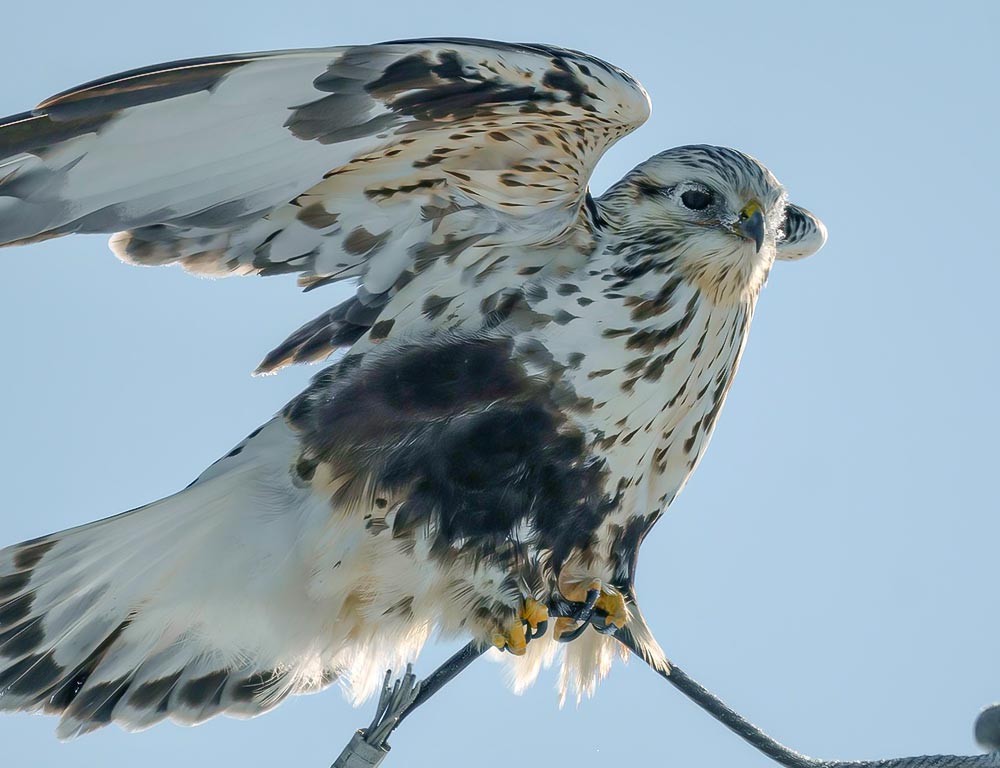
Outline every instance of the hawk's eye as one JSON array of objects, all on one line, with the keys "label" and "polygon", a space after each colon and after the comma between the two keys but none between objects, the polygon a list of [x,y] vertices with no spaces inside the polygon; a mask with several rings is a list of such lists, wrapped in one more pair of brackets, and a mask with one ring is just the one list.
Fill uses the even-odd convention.
[{"label": "hawk's eye", "polygon": [[704,210],[711,205],[714,199],[712,193],[697,189],[692,189],[684,192],[681,196],[681,200],[684,206],[692,210]]}]

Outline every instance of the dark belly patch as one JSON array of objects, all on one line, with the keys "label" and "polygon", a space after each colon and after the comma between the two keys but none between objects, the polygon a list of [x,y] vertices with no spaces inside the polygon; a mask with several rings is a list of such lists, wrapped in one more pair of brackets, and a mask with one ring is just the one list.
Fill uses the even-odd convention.
[{"label": "dark belly patch", "polygon": [[552,384],[527,375],[517,360],[509,339],[457,339],[380,351],[343,376],[323,375],[285,411],[301,432],[306,458],[331,465],[336,475],[353,478],[341,486],[341,493],[358,493],[362,488],[404,497],[392,521],[392,536],[406,539],[422,529],[433,531],[432,551],[442,558],[470,552],[485,560],[518,556],[522,548],[501,546],[520,536],[529,538],[522,543],[550,553],[554,570],[575,550],[588,547],[602,520],[614,505],[605,495],[606,472],[603,461],[592,457],[584,436],[552,399]]}]

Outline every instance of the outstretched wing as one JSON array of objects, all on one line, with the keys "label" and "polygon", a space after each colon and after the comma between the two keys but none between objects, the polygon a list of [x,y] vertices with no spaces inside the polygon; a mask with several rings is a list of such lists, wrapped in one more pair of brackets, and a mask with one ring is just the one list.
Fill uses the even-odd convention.
[{"label": "outstretched wing", "polygon": [[588,55],[545,46],[445,39],[405,41],[366,46],[228,56],[173,63],[100,80],[49,98],[32,111],[0,122],[0,244],[22,243],[77,232],[116,232],[110,246],[124,260],[146,265],[178,263],[190,271],[213,275],[297,273],[306,288],[345,278],[359,278],[357,297],[301,330],[267,359],[265,368],[330,352],[330,343],[350,343],[372,326],[396,291],[441,258],[451,259],[470,247],[523,246],[500,267],[515,284],[534,269],[533,249],[580,236],[577,224],[591,171],[606,148],[648,118],[647,94],[627,73]]}]

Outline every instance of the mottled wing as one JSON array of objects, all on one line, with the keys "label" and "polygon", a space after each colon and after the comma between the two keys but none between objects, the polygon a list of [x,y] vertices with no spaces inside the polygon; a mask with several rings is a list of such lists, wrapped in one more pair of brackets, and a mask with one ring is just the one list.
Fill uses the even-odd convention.
[{"label": "mottled wing", "polygon": [[531,247],[573,237],[590,174],[605,149],[648,117],[648,96],[625,72],[587,55],[551,47],[466,40],[417,40],[366,46],[242,55],[178,62],[97,81],[50,98],[30,112],[0,122],[0,244],[21,243],[76,232],[115,232],[111,247],[123,259],[145,265],[177,263],[192,271],[211,275],[299,273],[302,284],[311,287],[346,278],[360,278],[358,295],[325,324],[321,318],[269,357],[269,367],[308,355],[309,343],[327,351],[331,340],[348,340],[372,326],[396,290],[434,262],[474,246],[517,245],[521,256],[502,265],[516,283],[534,267]]},{"label": "mottled wing", "polygon": [[784,260],[798,260],[809,256],[818,251],[824,244],[827,238],[827,229],[820,219],[805,208],[792,204],[787,204],[785,211],[785,217],[782,223],[782,235],[777,243],[777,258]]}]

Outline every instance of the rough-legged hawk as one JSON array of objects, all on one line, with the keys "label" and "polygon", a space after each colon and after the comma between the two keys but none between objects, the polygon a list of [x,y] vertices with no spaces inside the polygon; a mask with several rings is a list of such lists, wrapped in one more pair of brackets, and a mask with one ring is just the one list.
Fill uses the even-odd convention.
[{"label": "rough-legged hawk", "polygon": [[[705,449],[739,363],[758,295],[774,260],[807,257],[826,239],[821,222],[788,202],[777,179],[755,159],[729,148],[686,145],[643,162],[597,200],[586,189],[604,150],[647,120],[648,96],[630,75],[592,56],[547,46],[444,39],[209,58],[146,68],[80,86],[0,123],[0,244],[24,244],[77,232],[107,232],[118,257],[140,265],[176,264],[203,275],[296,273],[305,288],[352,279],[355,295],[299,329],[263,359],[261,372],[347,350],[302,393],[179,493],[140,509],[0,550],[0,709],[57,712],[63,737],[115,722],[136,730],[166,718],[193,724],[219,713],[252,716],[295,694],[347,678],[360,698],[377,686],[383,669],[413,658],[432,632],[469,636],[513,652],[521,684],[531,682],[567,619],[546,632],[547,605],[600,589],[598,608],[608,625],[626,626],[654,661],[665,662],[637,607],[633,583],[639,544],[685,483]],[[588,691],[609,668],[614,642],[590,631],[566,648],[562,685]]]}]

